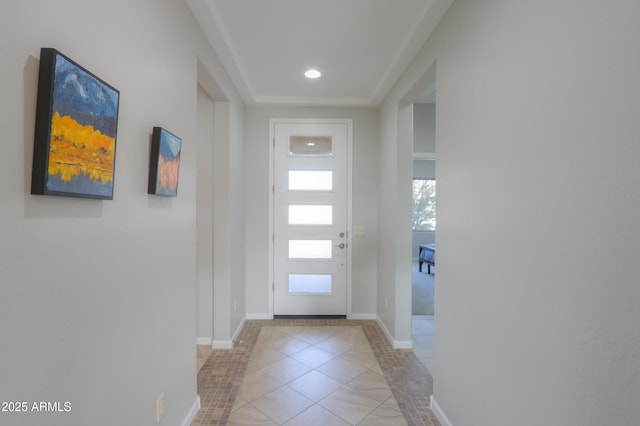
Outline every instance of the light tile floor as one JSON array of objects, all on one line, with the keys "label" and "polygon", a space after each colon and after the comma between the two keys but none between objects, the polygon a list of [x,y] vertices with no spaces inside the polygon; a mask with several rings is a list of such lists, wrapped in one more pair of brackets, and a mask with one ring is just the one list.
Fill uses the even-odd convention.
[{"label": "light tile floor", "polygon": [[312,424],[347,425],[353,424],[370,425],[379,424],[382,419],[385,425],[406,425],[404,418],[383,375],[361,327],[319,326],[314,327],[296,326],[262,327],[247,369],[246,374],[228,422],[229,425],[263,424],[268,425],[308,425]]},{"label": "light tile floor", "polygon": [[[271,320],[267,321],[247,321],[238,340],[232,349],[227,351],[214,350],[198,375],[198,393],[201,399],[201,409],[192,425],[226,424],[231,425],[418,425],[440,425],[428,407],[429,397],[432,391],[432,379],[422,363],[411,350],[393,350],[376,321],[328,320]],[[428,333],[428,319],[414,319],[414,332]]]}]

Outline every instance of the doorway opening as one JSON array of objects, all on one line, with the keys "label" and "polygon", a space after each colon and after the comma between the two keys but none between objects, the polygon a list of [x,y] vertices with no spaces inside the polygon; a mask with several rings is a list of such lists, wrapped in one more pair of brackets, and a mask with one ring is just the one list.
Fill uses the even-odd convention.
[{"label": "doorway opening", "polygon": [[429,371],[431,367],[433,358],[434,318],[435,312],[435,286],[436,277],[435,255],[436,251],[435,236],[436,228],[435,207],[436,175],[435,170],[437,162],[433,159],[425,159],[414,156],[413,165],[413,211],[412,244],[412,337],[414,344],[414,352]]},{"label": "doorway opening", "polygon": [[406,183],[412,186],[413,213],[411,247],[412,261],[411,331],[414,353],[429,371],[432,366],[434,347],[436,300],[436,263],[435,259],[436,245],[436,125],[436,75],[434,62],[427,70],[406,96],[404,101],[413,106],[412,135],[413,141],[411,182]]}]

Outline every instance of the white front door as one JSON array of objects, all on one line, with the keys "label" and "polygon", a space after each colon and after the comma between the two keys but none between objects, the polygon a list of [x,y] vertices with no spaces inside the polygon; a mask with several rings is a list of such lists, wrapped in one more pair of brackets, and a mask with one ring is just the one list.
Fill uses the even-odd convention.
[{"label": "white front door", "polygon": [[348,210],[348,146],[351,121],[342,121],[273,122],[274,148],[273,248],[274,264],[274,315],[347,315]]}]

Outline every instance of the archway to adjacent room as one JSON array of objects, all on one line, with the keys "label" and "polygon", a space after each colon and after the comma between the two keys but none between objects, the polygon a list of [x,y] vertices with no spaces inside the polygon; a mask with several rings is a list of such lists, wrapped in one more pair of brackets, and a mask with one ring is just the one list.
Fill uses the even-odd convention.
[{"label": "archway to adjacent room", "polygon": [[414,353],[429,370],[433,356],[435,327],[434,329],[436,304],[435,291],[435,251],[436,229],[435,213],[436,143],[436,66],[434,62],[424,73],[407,93],[399,105],[398,135],[410,135],[411,150],[411,159],[405,158],[403,162],[412,162],[412,172],[398,177],[412,191],[412,221],[405,226],[411,230],[410,237],[406,243],[411,245],[411,258],[397,267],[404,268],[411,267],[410,276],[412,282],[405,285],[411,293],[409,305],[398,311],[397,316],[411,316],[410,320],[404,317],[404,321],[410,321]]}]

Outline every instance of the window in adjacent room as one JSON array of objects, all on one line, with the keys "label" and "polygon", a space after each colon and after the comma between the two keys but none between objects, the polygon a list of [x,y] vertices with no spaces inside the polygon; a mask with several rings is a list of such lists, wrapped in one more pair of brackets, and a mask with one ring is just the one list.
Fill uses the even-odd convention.
[{"label": "window in adjacent room", "polygon": [[436,223],[436,183],[435,179],[413,179],[413,231],[435,231]]}]

